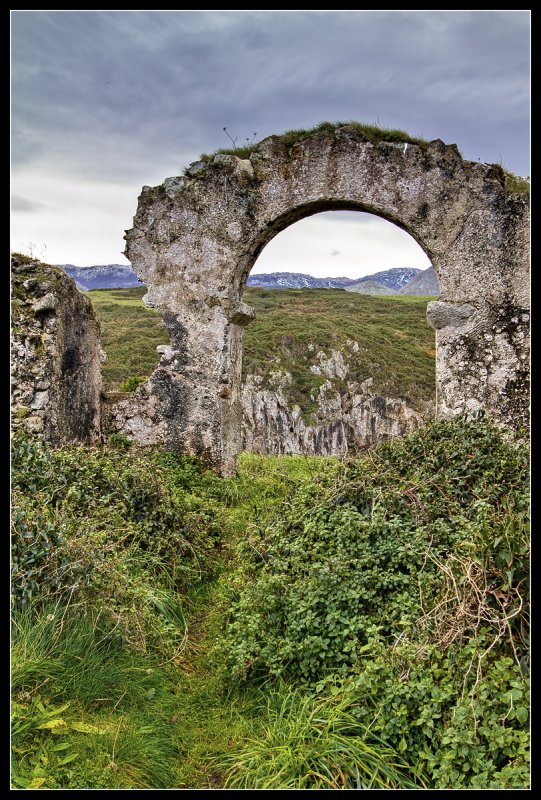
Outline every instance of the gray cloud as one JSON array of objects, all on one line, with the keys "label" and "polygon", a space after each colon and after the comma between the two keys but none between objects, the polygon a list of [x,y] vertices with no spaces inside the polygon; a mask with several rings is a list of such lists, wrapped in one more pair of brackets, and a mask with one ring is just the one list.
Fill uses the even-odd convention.
[{"label": "gray cloud", "polygon": [[13,195],[11,199],[11,207],[12,211],[25,212],[37,212],[48,209],[50,207],[40,202],[29,200],[23,196]]},{"label": "gray cloud", "polygon": [[[519,172],[524,172],[528,123],[528,14],[524,12],[13,12],[13,107],[16,157],[24,161],[36,159],[36,146],[68,161],[81,159],[80,168],[98,175],[114,168],[130,174],[134,168],[120,163],[128,156],[135,161],[161,153],[174,162],[184,153],[195,159],[200,151],[228,144],[221,131],[224,123],[242,139],[256,129],[262,137],[292,127],[308,127],[324,119],[356,119],[409,129],[414,134],[455,140],[469,158],[494,159],[493,129],[499,129],[497,147]],[[27,136],[19,145],[18,130]]]},{"label": "gray cloud", "polygon": [[529,11],[355,11],[333,12],[301,11],[160,11],[12,11],[12,152],[14,176],[25,170],[49,171],[66,180],[133,187],[134,202],[142,183],[159,183],[167,176],[177,174],[200,154],[230,145],[222,128],[225,124],[240,144],[256,130],[259,139],[290,128],[309,128],[323,120],[357,120],[402,128],[413,134],[456,143],[466,159],[501,162],[517,174],[529,174]]}]

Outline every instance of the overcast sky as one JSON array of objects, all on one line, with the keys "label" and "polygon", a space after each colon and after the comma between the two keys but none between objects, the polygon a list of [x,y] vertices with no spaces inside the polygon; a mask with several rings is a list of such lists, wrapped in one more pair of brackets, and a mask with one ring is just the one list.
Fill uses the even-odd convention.
[{"label": "overcast sky", "polygon": [[[353,120],[404,129],[411,134],[457,144],[464,158],[499,163],[519,175],[529,175],[530,13],[525,11],[11,11],[12,93],[12,249],[30,252],[50,263],[94,264],[125,263],[123,231],[131,226],[142,184],[158,185],[206,152],[231,145],[223,131],[225,125],[240,144],[257,130],[256,140],[294,128],[310,128],[322,121]],[[428,267],[427,257],[407,234],[376,216],[351,212],[334,212],[305,219],[278,235],[264,250],[253,271],[298,271],[318,275],[359,277],[375,270],[401,266]]]}]

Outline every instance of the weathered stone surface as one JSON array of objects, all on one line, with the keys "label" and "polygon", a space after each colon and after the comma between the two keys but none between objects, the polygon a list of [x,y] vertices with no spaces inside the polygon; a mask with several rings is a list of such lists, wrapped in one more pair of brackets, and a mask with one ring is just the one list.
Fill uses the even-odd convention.
[{"label": "weathered stone surface", "polygon": [[[426,145],[396,142],[368,143],[354,126],[347,125],[298,138],[293,144],[286,137],[272,136],[257,145],[247,160],[224,154],[188,167],[185,180],[170,178],[161,186],[142,191],[132,229],[126,233],[126,253],[140,279],[148,286],[147,303],[163,310],[176,356],[163,360],[148,384],[116,410],[116,424],[142,442],[163,441],[203,455],[227,472],[233,468],[236,453],[241,448],[241,364],[243,327],[251,316],[242,309],[242,294],[249,272],[262,249],[276,234],[295,221],[320,211],[340,209],[371,212],[399,225],[413,236],[430,258],[440,282],[440,301],[455,307],[470,306],[476,310],[460,324],[437,326],[437,398],[439,414],[453,414],[481,406],[501,425],[514,429],[528,421],[528,347],[526,314],[529,307],[529,197],[506,191],[503,171],[496,166],[463,161],[456,147],[436,140]],[[149,410],[154,421],[152,433],[142,421]]]},{"label": "weathered stone surface", "polygon": [[99,325],[88,299],[78,291],[74,282],[62,270],[39,263],[17,263],[12,278],[12,293],[14,302],[12,316],[12,388],[13,428],[20,427],[55,444],[61,444],[73,441],[96,442],[100,440],[100,403],[101,379]]},{"label": "weathered stone surface", "polygon": [[32,304],[32,310],[36,313],[44,312],[49,311],[54,311],[56,308],[58,300],[53,294],[49,293],[44,296]]},{"label": "weathered stone surface", "polygon": [[436,301],[432,301],[427,304],[427,319],[430,325],[436,330],[438,330],[448,326],[459,327],[465,324],[475,311],[473,306],[466,304],[454,304],[446,302]]}]

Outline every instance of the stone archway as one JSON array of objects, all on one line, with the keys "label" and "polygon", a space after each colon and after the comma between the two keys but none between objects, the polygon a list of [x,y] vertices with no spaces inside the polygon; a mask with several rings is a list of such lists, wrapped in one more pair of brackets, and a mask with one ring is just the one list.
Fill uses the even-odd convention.
[{"label": "stone archway", "polygon": [[232,471],[240,444],[240,394],[243,329],[253,318],[253,310],[241,301],[247,276],[261,250],[276,234],[300,218],[331,209],[373,212],[406,230],[424,249],[435,268],[441,287],[440,300],[429,305],[427,317],[437,332],[437,412],[443,416],[483,408],[501,425],[515,430],[528,424],[529,226],[528,194],[507,191],[504,171],[499,166],[463,161],[455,145],[433,142],[368,141],[360,126],[345,125],[308,132],[292,140],[291,134],[268,137],[242,158],[224,152],[190,166],[183,177],[167,178],[160,187],[143,187],[132,229],[126,232],[126,254],[148,291],[145,302],[161,309],[172,339],[151,379],[115,408],[116,426],[143,444],[163,443],[202,455],[225,472]]}]

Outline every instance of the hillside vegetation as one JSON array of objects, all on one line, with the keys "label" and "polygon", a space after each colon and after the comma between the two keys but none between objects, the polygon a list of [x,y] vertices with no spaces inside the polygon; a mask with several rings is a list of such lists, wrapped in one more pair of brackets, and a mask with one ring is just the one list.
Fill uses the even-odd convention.
[{"label": "hillside vegetation", "polygon": [[161,315],[155,310],[145,307],[141,301],[147,289],[143,286],[129,289],[103,289],[84,292],[91,300],[100,320],[101,326],[101,344],[108,358],[102,366],[102,374],[105,391],[125,390],[123,384],[131,378],[147,378],[159,363],[159,355],[156,351],[157,345],[169,343],[169,335],[163,324]]},{"label": "hillside vegetation", "polygon": [[[262,375],[266,383],[274,371],[288,371],[293,375],[289,398],[307,412],[312,408],[311,396],[326,379],[309,369],[318,364],[317,355],[321,350],[328,356],[332,349],[342,351],[347,357],[349,372],[344,382],[334,382],[337,389],[345,389],[348,381],[360,382],[373,378],[373,391],[389,397],[406,397],[413,407],[435,397],[435,335],[426,322],[426,297],[373,297],[337,290],[267,290],[248,287],[244,293],[244,300],[256,309],[256,320],[245,329],[243,360],[243,376],[249,373]],[[141,300],[145,287],[117,290],[94,290],[88,293],[99,315],[102,326],[102,343],[108,357],[102,371],[106,390],[125,389],[128,379],[149,375],[160,360],[155,345],[167,343],[168,334],[157,311],[143,307]]]},{"label": "hillside vegetation", "polygon": [[54,450],[16,435],[13,450],[12,782],[16,788],[520,788],[529,786],[528,745],[528,454],[523,446],[510,444],[481,417],[429,423],[412,436],[381,445],[355,459],[241,456],[238,477],[223,479],[171,451],[132,451],[118,435],[108,447],[65,447]]}]

